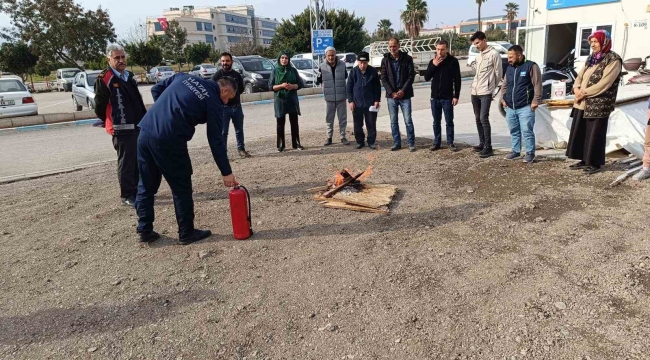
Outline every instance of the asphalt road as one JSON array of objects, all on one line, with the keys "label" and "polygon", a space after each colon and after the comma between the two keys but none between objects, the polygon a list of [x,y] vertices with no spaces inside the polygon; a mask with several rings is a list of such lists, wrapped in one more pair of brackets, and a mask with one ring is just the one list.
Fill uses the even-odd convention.
[{"label": "asphalt road", "polygon": [[[40,93],[33,94],[38,106],[39,114],[61,113],[74,112],[75,110],[72,103],[72,92],[60,92],[52,91],[54,92]],[[154,102],[150,92],[151,85],[141,85],[139,88],[144,100],[145,104],[150,104]],[[461,71],[471,70],[466,65],[466,60],[459,60]],[[425,81],[418,76],[415,81]]]},{"label": "asphalt road", "polygon": [[[74,167],[98,162],[115,160],[116,156],[109,137],[102,128],[83,126],[55,126],[45,130],[22,132],[0,132],[0,179],[25,174],[30,174]],[[276,123],[273,116],[273,104],[244,106],[246,139],[275,136]],[[314,130],[325,131],[325,102],[321,97],[301,100],[300,130],[305,131]],[[429,86],[417,86],[415,90],[415,96],[412,101],[413,111],[430,108],[429,96]],[[208,146],[204,126],[199,126],[193,139],[190,143],[190,147]],[[469,81],[463,81],[460,104],[469,102]],[[229,149],[234,150],[235,142],[234,132],[231,128],[229,139]],[[384,100],[378,117],[388,115]],[[352,116],[348,112],[348,131],[352,131]],[[269,149],[275,148],[275,140],[269,140]],[[321,146],[317,144],[302,144],[307,147]]]}]

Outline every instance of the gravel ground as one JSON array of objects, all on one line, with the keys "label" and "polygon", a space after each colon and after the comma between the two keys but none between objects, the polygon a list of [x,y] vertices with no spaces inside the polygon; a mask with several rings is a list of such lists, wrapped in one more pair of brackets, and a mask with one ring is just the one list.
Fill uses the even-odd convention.
[{"label": "gravel ground", "polygon": [[101,165],[76,172],[0,186],[0,272],[0,359],[529,359],[648,359],[650,300],[650,246],[647,235],[648,183],[627,182],[611,190],[603,188],[621,172],[609,171],[587,177],[566,168],[567,163],[542,159],[532,166],[495,157],[481,162],[469,148],[454,154],[444,150],[432,154],[423,147],[415,153],[388,151],[390,136],[382,134],[371,182],[395,184],[399,189],[389,216],[322,208],[304,190],[324,184],[337,168],[366,169],[369,150],[358,151],[340,144],[324,149],[308,145],[319,143],[322,133],[303,134],[306,151],[273,152],[274,139],[262,139],[246,145],[255,157],[232,160],[236,176],[252,190],[254,237],[248,241],[232,239],[227,195],[207,148],[193,149],[196,227],[211,229],[215,235],[197,244],[178,246],[172,199],[166,184],[156,199],[157,228],[165,237],[150,245],[140,245],[135,235],[135,212],[119,203],[114,164]]}]

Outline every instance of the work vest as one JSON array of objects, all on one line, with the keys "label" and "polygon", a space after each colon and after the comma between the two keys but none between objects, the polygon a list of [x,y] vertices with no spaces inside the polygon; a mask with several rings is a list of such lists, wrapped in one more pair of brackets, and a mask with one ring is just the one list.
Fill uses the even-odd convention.
[{"label": "work vest", "polygon": [[524,62],[516,66],[509,65],[506,71],[507,90],[504,98],[508,107],[512,109],[519,109],[530,105],[534,98],[534,86],[531,79],[532,67],[535,63],[524,59]]},{"label": "work vest", "polygon": [[346,66],[342,61],[338,60],[335,69],[336,72],[334,77],[331,66],[326,62],[321,64],[320,68],[322,76],[323,90],[324,97],[326,101],[334,101],[338,102],[347,99],[346,88]]}]

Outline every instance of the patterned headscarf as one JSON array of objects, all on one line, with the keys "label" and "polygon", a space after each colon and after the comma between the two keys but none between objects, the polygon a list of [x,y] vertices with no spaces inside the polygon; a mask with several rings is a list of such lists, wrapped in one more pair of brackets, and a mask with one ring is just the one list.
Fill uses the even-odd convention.
[{"label": "patterned headscarf", "polygon": [[587,62],[588,67],[598,64],[611,49],[612,45],[611,36],[609,32],[605,30],[597,30],[587,38],[590,42],[592,38],[596,38],[599,43],[601,47],[600,51],[592,54],[588,57]]}]

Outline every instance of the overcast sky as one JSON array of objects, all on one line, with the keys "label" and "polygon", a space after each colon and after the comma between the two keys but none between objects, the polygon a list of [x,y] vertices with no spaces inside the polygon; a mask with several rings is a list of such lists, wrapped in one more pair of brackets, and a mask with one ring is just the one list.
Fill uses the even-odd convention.
[{"label": "overcast sky", "polygon": [[[172,7],[182,7],[183,5],[210,6],[248,4],[253,5],[257,16],[281,19],[288,18],[293,14],[300,12],[309,5],[309,0],[273,0],[219,1],[197,0],[175,1],[171,0],[147,1],[119,0],[104,1],[96,0],[76,0],[86,9],[95,9],[100,5],[108,9],[118,37],[139,20],[143,20],[149,16],[159,16],[164,9]],[[366,29],[370,32],[374,31],[379,20],[386,18],[392,20],[394,30],[399,30],[399,11],[405,8],[406,0],[374,0],[358,1],[326,0],[326,5],[338,8],[346,8],[366,18]],[[443,25],[456,25],[461,21],[477,17],[477,7],[474,0],[429,0],[429,20],[424,28],[432,28]],[[502,15],[505,3],[512,1],[520,5],[519,17],[526,17],[526,0],[489,0],[482,5],[482,17]],[[5,14],[0,14],[0,27],[9,26],[9,19]]]}]

